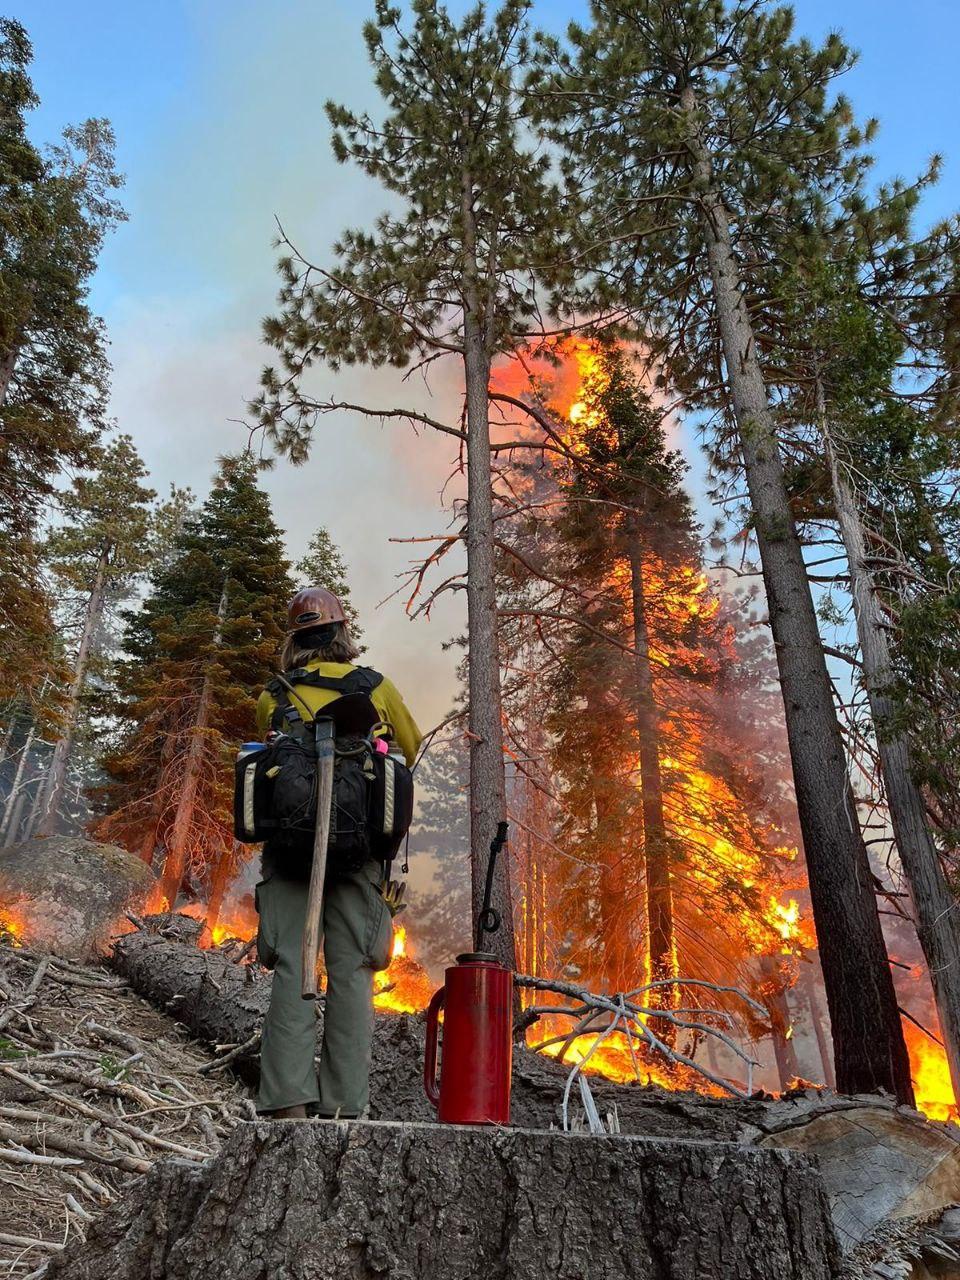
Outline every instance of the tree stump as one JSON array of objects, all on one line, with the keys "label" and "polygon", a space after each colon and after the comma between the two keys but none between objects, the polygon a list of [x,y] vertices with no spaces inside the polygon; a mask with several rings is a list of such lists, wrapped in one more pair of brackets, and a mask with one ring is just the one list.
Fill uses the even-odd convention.
[{"label": "tree stump", "polygon": [[45,1275],[51,1280],[224,1280],[486,1280],[705,1280],[833,1280],[839,1259],[825,1197],[813,1161],[794,1152],[740,1148],[729,1144],[380,1122],[278,1122],[241,1124],[217,1157],[201,1168],[164,1160],[136,1187],[122,1207],[92,1224],[88,1238],[54,1259]]}]

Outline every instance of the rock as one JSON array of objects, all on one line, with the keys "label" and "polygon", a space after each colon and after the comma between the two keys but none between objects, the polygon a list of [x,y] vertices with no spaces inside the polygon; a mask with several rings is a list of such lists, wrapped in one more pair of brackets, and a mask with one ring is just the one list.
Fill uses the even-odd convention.
[{"label": "rock", "polygon": [[153,872],[139,859],[122,848],[73,836],[56,836],[23,842],[0,852],[0,915],[10,918],[21,929],[24,942],[69,958],[85,960],[107,953],[111,936],[124,922],[124,912],[139,910],[154,880]]},{"label": "rock", "polygon": [[142,1280],[147,1276],[173,1280],[335,1280],[582,1280],[593,1276],[617,1280],[832,1280],[839,1260],[825,1199],[813,1161],[794,1152],[743,1148],[722,1144],[415,1124],[356,1122],[241,1123],[220,1154],[203,1167],[162,1160],[118,1206],[89,1226],[88,1237],[51,1261],[44,1280]]}]

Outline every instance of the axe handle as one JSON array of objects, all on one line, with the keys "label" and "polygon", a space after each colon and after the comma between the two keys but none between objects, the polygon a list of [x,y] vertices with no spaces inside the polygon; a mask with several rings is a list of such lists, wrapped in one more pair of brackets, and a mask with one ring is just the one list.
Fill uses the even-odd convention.
[{"label": "axe handle", "polygon": [[317,970],[324,887],[332,805],[334,758],[333,721],[319,718],[316,722],[316,760],[318,789],[317,802],[317,819],[314,836],[313,855],[302,943],[302,981],[301,994],[303,999],[316,1000],[318,993]]}]

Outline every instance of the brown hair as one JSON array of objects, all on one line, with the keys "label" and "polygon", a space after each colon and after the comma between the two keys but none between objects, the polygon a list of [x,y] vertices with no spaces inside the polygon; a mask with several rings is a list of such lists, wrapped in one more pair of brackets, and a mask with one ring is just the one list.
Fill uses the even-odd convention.
[{"label": "brown hair", "polygon": [[281,654],[281,667],[284,672],[301,667],[314,660],[342,663],[352,663],[359,655],[360,650],[353,639],[346,622],[336,623],[336,631],[330,642],[321,648],[313,647],[306,647],[302,633],[290,633],[285,638]]}]

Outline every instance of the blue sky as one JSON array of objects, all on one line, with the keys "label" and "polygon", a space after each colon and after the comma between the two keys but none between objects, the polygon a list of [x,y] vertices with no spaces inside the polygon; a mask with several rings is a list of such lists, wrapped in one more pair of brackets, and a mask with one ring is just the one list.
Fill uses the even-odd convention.
[{"label": "blue sky", "polygon": [[[11,7],[28,28],[35,44],[34,80],[43,102],[31,125],[38,140],[55,137],[62,124],[101,114],[114,123],[130,221],[110,240],[94,285],[94,304],[108,324],[114,367],[113,412],[140,445],[159,487],[176,480],[203,492],[218,453],[243,442],[235,419],[255,389],[263,355],[258,342],[258,319],[271,307],[276,288],[271,243],[275,213],[312,255],[322,258],[342,225],[366,221],[383,203],[378,191],[330,158],[323,104],[329,96],[356,105],[374,104],[359,27],[373,5],[323,0],[26,0]],[[457,625],[457,613],[441,610],[435,624],[402,625],[397,603],[373,612],[408,559],[408,549],[387,540],[438,530],[437,497],[449,470],[446,452],[374,426],[342,425],[307,467],[296,472],[281,462],[268,481],[295,553],[318,523],[327,523],[346,552],[373,647],[388,655],[399,678],[417,673],[426,643],[449,670],[455,657],[439,657],[439,641]],[[797,0],[797,29],[817,39],[837,25],[863,56],[844,86],[860,116],[878,114],[883,125],[875,147],[881,176],[913,175],[934,150],[947,155],[943,183],[926,200],[923,217],[932,220],[960,206],[960,141],[957,135],[956,49],[960,46],[960,5],[947,0],[843,0]],[[540,24],[559,27],[586,7],[571,0],[542,0],[535,13]],[[340,381],[337,393],[388,396],[385,380],[354,372]],[[441,717],[450,685],[443,679],[418,712],[425,724]]]}]

